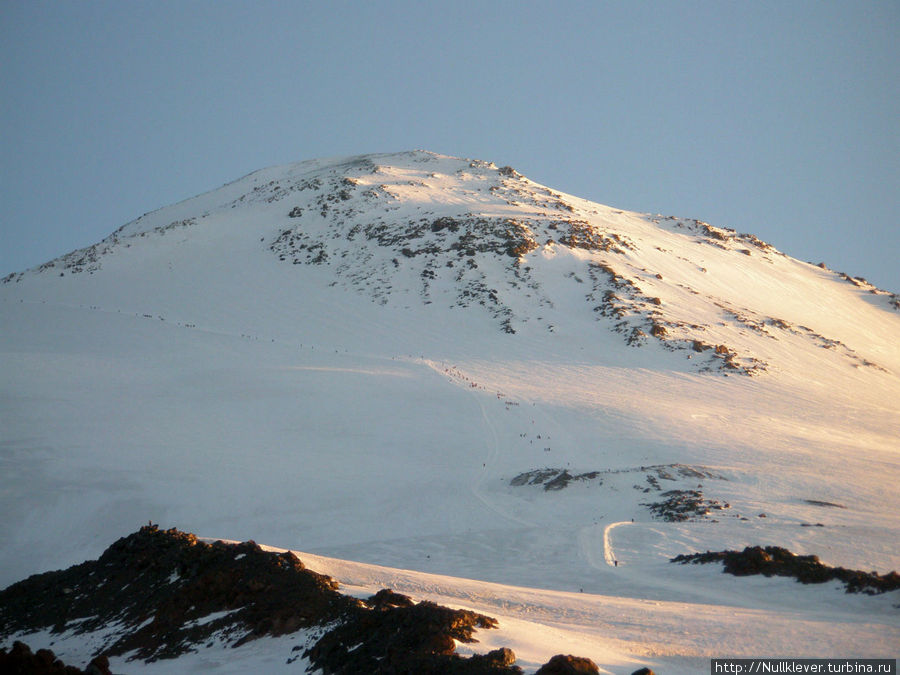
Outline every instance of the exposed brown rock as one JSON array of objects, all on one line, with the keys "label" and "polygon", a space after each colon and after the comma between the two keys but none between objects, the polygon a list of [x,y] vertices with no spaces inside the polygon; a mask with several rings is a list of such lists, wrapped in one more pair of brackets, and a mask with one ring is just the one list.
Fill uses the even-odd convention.
[{"label": "exposed brown rock", "polygon": [[535,675],[599,675],[599,670],[596,664],[591,660],[587,658],[560,654],[554,656],[535,673]]}]

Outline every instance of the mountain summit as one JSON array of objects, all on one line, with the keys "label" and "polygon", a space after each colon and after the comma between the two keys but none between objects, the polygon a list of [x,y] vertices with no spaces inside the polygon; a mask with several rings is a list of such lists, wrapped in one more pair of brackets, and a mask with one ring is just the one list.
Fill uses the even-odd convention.
[{"label": "mountain summit", "polygon": [[[385,589],[498,619],[479,652],[513,647],[520,666],[529,673],[565,648],[621,675],[645,664],[665,673],[699,673],[727,644],[729,656],[850,656],[864,643],[870,656],[893,656],[899,639],[892,571],[900,568],[897,483],[900,478],[900,298],[859,279],[792,258],[755,237],[695,220],[621,211],[534,183],[510,167],[416,151],[310,161],[258,171],[223,187],[136,218],[97,244],[1,280],[0,298],[0,585],[101,557],[108,544],[152,520],[165,528],[286,548],[361,599]],[[223,651],[228,637],[212,634],[236,605],[219,605],[207,616],[178,592],[190,572],[159,566],[149,583],[186,610],[158,620],[209,639],[180,671],[259,672],[298,667],[317,637],[295,633]],[[64,661],[86,664],[112,637],[81,617],[21,638],[33,649],[51,646]],[[845,594],[844,577],[873,583],[888,590],[876,597]],[[789,579],[721,575],[722,560],[730,570],[820,580],[814,588]],[[163,624],[135,614],[126,630],[152,633]],[[130,669],[111,653],[113,672]],[[243,549],[227,548],[241,565]]]},{"label": "mountain summit", "polygon": [[[778,355],[784,348],[847,365],[885,371],[899,364],[890,361],[897,316],[880,316],[900,309],[900,297],[853,278],[793,260],[756,237],[693,220],[625,212],[567,195],[530,181],[510,167],[415,151],[305,162],[258,171],[217,190],[140,217],[97,244],[44,264],[35,271],[59,276],[100,272],[131,246],[154,247],[158,273],[172,266],[177,249],[212,241],[236,255],[251,237],[254,249],[265,249],[281,264],[322,267],[329,285],[351,290],[381,305],[436,305],[446,308],[479,308],[506,334],[562,331],[587,318],[599,324],[592,331],[616,330],[628,345],[639,347],[650,343],[690,360],[694,371],[755,375],[774,367],[798,367]],[[201,266],[205,252],[197,246],[196,263]],[[19,273],[2,280],[7,283],[23,279]]]}]

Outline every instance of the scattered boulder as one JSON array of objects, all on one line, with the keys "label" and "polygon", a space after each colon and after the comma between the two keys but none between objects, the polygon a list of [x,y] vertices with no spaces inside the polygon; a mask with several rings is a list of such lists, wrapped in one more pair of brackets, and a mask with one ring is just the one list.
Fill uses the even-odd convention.
[{"label": "scattered boulder", "polygon": [[510,666],[514,664],[516,660],[516,657],[512,649],[503,647],[492,651],[485,655],[474,655],[472,660],[483,660],[494,665],[503,666]]},{"label": "scattered boulder", "polygon": [[382,610],[394,607],[411,607],[414,603],[410,597],[397,593],[390,589],[384,588],[366,601],[367,605],[376,610]]},{"label": "scattered boulder", "polygon": [[554,656],[535,673],[535,675],[599,675],[599,670],[596,664],[591,660],[587,658],[560,654]]},{"label": "scattered boulder", "polygon": [[27,644],[16,640],[8,651],[4,648],[0,648],[0,672],[12,675],[111,675],[108,660],[104,657],[98,657],[92,660],[84,671],[76,667],[64,664],[50,649],[39,649],[34,653]]},{"label": "scattered boulder", "polygon": [[651,327],[650,334],[653,336],[661,339],[667,337],[668,332],[665,326],[659,323],[653,322]]},{"label": "scattered boulder", "polygon": [[92,659],[84,671],[86,675],[112,675],[108,658],[103,654]]}]

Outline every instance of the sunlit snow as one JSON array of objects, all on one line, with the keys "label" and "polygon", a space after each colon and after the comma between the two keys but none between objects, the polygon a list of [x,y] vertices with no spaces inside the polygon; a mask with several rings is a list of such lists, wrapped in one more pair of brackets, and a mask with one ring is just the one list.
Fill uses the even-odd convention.
[{"label": "sunlit snow", "polygon": [[[770,544],[820,556],[827,564],[884,572],[900,568],[900,317],[894,295],[782,254],[752,238],[686,220],[620,211],[546,188],[494,165],[418,152],[314,161],[259,171],[205,195],[144,215],[88,252],[76,252],[0,285],[0,585],[96,557],[108,544],[150,520],[208,537],[251,540],[296,551],[307,566],[337,578],[347,592],[372,592],[381,587],[496,616],[500,630],[478,632],[477,652],[509,645],[528,673],[559,652],[589,656],[609,673],[628,673],[644,664],[668,674],[703,672],[711,656],[895,656],[900,637],[897,593],[874,597],[845,594],[839,585],[805,586],[786,578],[734,578],[714,566],[673,566],[667,559],[681,553]],[[222,656],[214,647],[171,663],[127,664],[128,672],[245,672],[282,667],[294,641],[284,638],[253,642]],[[656,520],[647,505],[668,489],[696,489],[729,508],[681,523]],[[446,217],[489,229],[509,218],[519,223],[497,241],[532,241],[521,252],[467,251],[438,219]],[[586,476],[558,490],[511,482],[516,476],[545,468]],[[559,243],[564,229],[598,236],[594,249]],[[73,637],[52,647],[78,665],[84,649]],[[383,243],[400,230],[406,242]],[[35,648],[54,638],[39,634]]]}]

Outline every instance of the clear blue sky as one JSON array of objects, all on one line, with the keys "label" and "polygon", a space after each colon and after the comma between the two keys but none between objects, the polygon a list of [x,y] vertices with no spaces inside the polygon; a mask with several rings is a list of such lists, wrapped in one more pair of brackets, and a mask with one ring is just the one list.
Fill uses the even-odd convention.
[{"label": "clear blue sky", "polygon": [[860,276],[894,292],[900,285],[900,2],[677,1],[569,2],[227,2],[49,2],[0,0],[0,277],[95,242],[139,214],[218,186],[258,168],[316,157],[420,148],[511,165],[535,181],[619,208],[697,218],[757,235],[791,255]]}]

